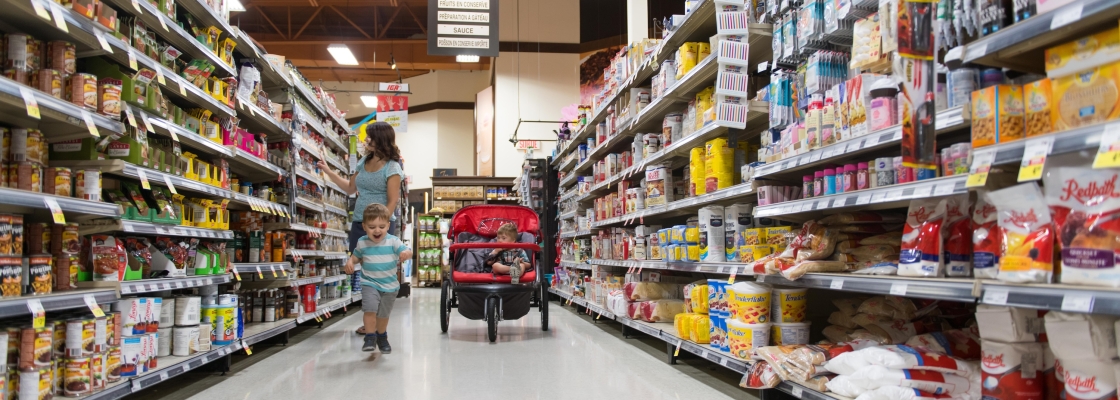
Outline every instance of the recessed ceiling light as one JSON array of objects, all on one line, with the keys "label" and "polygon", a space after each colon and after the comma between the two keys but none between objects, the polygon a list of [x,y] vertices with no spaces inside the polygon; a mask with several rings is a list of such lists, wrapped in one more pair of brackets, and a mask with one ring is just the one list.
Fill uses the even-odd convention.
[{"label": "recessed ceiling light", "polygon": [[377,97],[374,95],[362,95],[360,98],[363,104],[368,108],[377,108]]},{"label": "recessed ceiling light", "polygon": [[465,63],[476,63],[480,61],[480,57],[476,55],[456,55],[456,62]]},{"label": "recessed ceiling light", "polygon": [[346,44],[329,44],[328,50],[338,64],[343,65],[359,65],[359,64],[355,57]]},{"label": "recessed ceiling light", "polygon": [[232,12],[242,12],[246,11],[246,10],[242,3],[238,0],[229,0],[228,5],[229,11]]}]

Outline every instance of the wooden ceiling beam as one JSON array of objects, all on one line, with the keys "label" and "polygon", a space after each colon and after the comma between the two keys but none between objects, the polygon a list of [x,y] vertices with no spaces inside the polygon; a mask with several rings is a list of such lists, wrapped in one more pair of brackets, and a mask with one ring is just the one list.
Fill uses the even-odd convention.
[{"label": "wooden ceiling beam", "polygon": [[411,7],[406,3],[403,7],[407,10],[421,30],[423,34],[427,35],[427,31],[425,26],[413,11]]},{"label": "wooden ceiling beam", "polygon": [[258,6],[252,5],[254,6],[249,6],[249,8],[257,11],[268,23],[277,33],[284,37],[283,33],[263,11]]},{"label": "wooden ceiling beam", "polygon": [[319,14],[322,11],[323,7],[317,7],[313,13],[303,25],[300,29],[292,38],[293,40],[298,38],[302,33],[309,25]]},{"label": "wooden ceiling beam", "polygon": [[384,28],[378,35],[378,39],[383,38],[401,11],[401,7],[397,7]]},{"label": "wooden ceiling beam", "polygon": [[328,7],[335,12],[340,16],[353,27],[361,33],[365,37],[372,40],[373,38],[361,28],[356,24],[348,17],[334,6],[330,5],[326,7]]}]

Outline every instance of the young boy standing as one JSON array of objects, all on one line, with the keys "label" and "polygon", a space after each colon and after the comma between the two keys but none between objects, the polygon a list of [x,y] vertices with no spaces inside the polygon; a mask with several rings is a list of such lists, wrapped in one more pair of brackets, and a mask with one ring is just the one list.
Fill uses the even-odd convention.
[{"label": "young boy standing", "polygon": [[388,233],[390,222],[390,211],[382,204],[371,204],[364,210],[362,224],[366,235],[359,238],[354,250],[346,263],[345,270],[349,274],[355,272],[355,263],[360,263],[362,273],[361,277],[364,327],[366,332],[362,351],[369,352],[380,349],[382,354],[389,354],[391,351],[386,332],[390,314],[399,288],[398,276],[399,262],[411,257],[412,252],[399,238]]}]

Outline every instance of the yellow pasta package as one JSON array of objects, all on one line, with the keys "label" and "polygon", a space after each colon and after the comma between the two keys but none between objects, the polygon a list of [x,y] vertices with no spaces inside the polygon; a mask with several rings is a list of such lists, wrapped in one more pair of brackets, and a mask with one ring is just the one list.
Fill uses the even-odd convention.
[{"label": "yellow pasta package", "polygon": [[676,329],[678,338],[689,338],[692,334],[692,320],[695,314],[687,313],[676,314],[674,318],[674,325]]},{"label": "yellow pasta package", "polygon": [[1053,131],[1061,131],[1115,119],[1120,115],[1120,67],[1120,63],[1113,63],[1090,70],[1053,79],[1051,86],[1053,103],[1051,115]]},{"label": "yellow pasta package", "polygon": [[1120,60],[1120,30],[1113,28],[1069,42],[1049,48],[1045,50],[1045,69],[1049,77],[1057,77],[1069,75],[1105,64]]},{"label": "yellow pasta package", "polygon": [[709,314],[708,287],[706,283],[703,284],[694,284],[691,289],[691,296],[690,298],[692,305],[693,312],[701,314]]},{"label": "yellow pasta package", "polygon": [[1024,109],[1022,93],[1022,87],[1015,85],[997,85],[972,92],[972,115],[973,119],[972,134],[972,147],[979,147],[1021,139],[1025,134]]},{"label": "yellow pasta package", "polygon": [[705,174],[706,192],[712,192],[729,187],[733,185],[734,151],[729,145],[727,138],[716,138],[705,143]]},{"label": "yellow pasta package", "polygon": [[689,195],[693,196],[705,194],[705,151],[704,147],[696,147],[690,150],[689,176],[690,180],[689,185]]},{"label": "yellow pasta package", "polygon": [[688,339],[699,344],[708,344],[710,341],[710,321],[707,315],[694,315],[690,320],[692,324]]},{"label": "yellow pasta package", "polygon": [[676,78],[679,80],[693,68],[695,67],[698,59],[698,47],[696,42],[686,42],[678,50],[676,67],[677,65]]}]

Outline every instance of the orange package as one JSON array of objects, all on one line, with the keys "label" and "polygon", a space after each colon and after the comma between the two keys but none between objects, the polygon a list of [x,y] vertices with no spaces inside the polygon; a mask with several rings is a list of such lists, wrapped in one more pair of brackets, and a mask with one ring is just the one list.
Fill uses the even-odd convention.
[{"label": "orange package", "polygon": [[1022,87],[1015,85],[997,85],[972,92],[972,114],[973,118],[972,135],[972,144],[974,148],[1022,139],[1025,133],[1025,120]]},{"label": "orange package", "polygon": [[1050,78],[1043,79],[1023,85],[1023,94],[1025,106],[1025,136],[1029,138],[1035,136],[1050,133],[1052,130],[1051,107],[1052,109],[1051,84]]},{"label": "orange package", "polygon": [[999,260],[997,279],[1008,282],[1025,283],[1050,283],[1054,272],[1054,230],[1049,207],[1037,183],[1031,182],[987,193],[987,200],[997,208],[998,222],[1002,232],[1002,255]]}]

